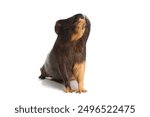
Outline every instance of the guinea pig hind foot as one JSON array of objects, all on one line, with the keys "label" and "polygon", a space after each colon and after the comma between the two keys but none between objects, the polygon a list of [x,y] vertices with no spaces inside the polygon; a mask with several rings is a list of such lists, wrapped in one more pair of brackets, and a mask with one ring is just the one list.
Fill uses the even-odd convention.
[{"label": "guinea pig hind foot", "polygon": [[46,77],[41,74],[39,77],[40,79],[44,80],[45,78]]}]

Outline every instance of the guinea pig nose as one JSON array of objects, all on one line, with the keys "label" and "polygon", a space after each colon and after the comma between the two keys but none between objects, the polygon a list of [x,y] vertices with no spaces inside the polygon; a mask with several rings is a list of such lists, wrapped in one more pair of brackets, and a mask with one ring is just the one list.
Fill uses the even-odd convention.
[{"label": "guinea pig nose", "polygon": [[79,19],[77,18],[81,18],[84,19],[85,15],[81,14],[77,14],[76,13],[75,18]]}]

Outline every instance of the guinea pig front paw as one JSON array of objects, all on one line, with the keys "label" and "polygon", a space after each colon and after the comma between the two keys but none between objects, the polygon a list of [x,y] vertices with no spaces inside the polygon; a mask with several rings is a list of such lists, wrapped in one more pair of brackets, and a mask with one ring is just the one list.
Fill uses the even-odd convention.
[{"label": "guinea pig front paw", "polygon": [[88,91],[84,89],[83,89],[78,89],[77,88],[76,93],[84,93]]},{"label": "guinea pig front paw", "polygon": [[71,87],[66,87],[64,90],[65,93],[71,93],[76,91],[70,88]]}]

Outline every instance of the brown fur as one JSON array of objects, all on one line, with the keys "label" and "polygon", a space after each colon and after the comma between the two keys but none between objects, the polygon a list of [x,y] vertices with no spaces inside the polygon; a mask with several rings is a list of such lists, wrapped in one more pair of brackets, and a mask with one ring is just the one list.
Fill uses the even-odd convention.
[{"label": "brown fur", "polygon": [[77,14],[67,19],[57,21],[55,27],[55,32],[56,32],[58,36],[54,45],[50,53],[49,53],[43,66],[41,69],[41,76],[38,77],[45,80],[45,77],[52,77],[52,80],[54,80],[58,82],[64,82],[65,84],[65,92],[73,92],[74,90],[71,89],[70,82],[72,80],[76,80],[78,84],[78,89],[75,91],[81,93],[86,91],[84,88],[84,73],[85,69],[86,51],[86,44],[90,31],[90,23],[89,19],[81,14]]}]

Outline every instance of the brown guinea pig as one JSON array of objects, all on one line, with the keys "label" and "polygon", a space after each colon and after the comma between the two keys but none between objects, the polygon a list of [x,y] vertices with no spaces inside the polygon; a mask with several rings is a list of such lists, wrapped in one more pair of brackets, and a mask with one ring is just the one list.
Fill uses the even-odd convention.
[{"label": "brown guinea pig", "polygon": [[[56,32],[58,36],[54,45],[51,51],[48,55],[44,64],[41,69],[41,74],[38,78],[45,79],[45,77],[52,77],[52,80],[59,82],[64,82],[65,86],[65,92],[74,92],[74,91],[79,93],[83,92],[87,92],[86,91],[84,88],[84,73],[85,69],[86,53],[86,44],[90,31],[90,26],[91,26],[90,22],[88,18],[82,14],[77,14],[73,16],[66,19],[60,20],[57,21],[55,27],[55,32]],[[75,80],[78,84],[78,88],[75,90],[71,88],[70,81]]]}]

